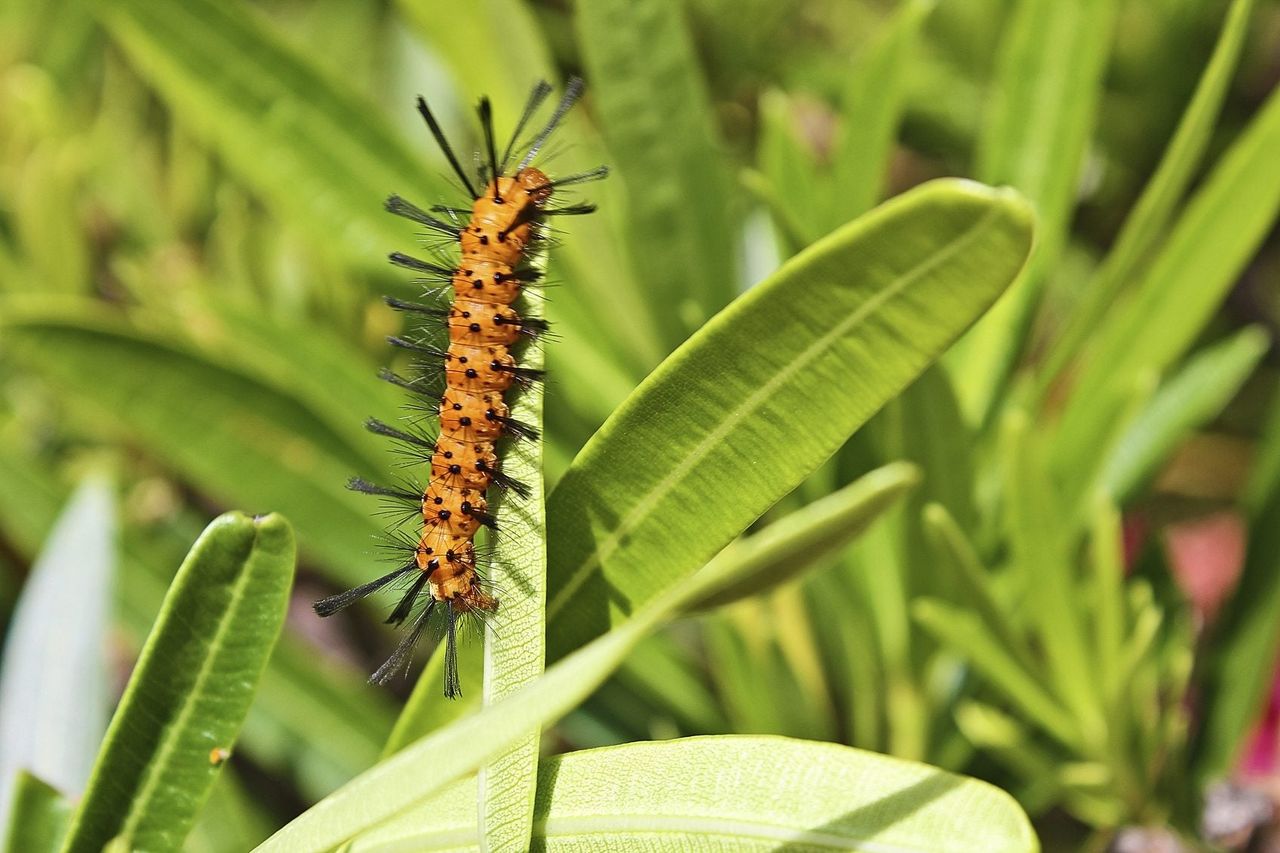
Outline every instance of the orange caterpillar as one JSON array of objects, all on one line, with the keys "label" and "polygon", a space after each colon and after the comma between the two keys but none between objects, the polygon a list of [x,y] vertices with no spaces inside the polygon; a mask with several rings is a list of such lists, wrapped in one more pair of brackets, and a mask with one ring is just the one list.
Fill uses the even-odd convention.
[{"label": "orange caterpillar", "polygon": [[[485,495],[492,484],[527,497],[527,487],[502,473],[496,442],[505,435],[536,439],[536,430],[511,418],[504,394],[513,383],[539,380],[541,372],[519,367],[511,348],[523,337],[535,337],[547,329],[540,319],[523,317],[512,307],[525,285],[538,279],[539,272],[528,267],[531,251],[543,238],[543,221],[547,215],[591,213],[593,205],[548,208],[554,188],[604,177],[605,167],[553,181],[530,164],[581,92],[581,82],[574,79],[510,176],[505,173],[519,135],[551,91],[545,82],[536,85],[500,161],[495,150],[490,103],[482,98],[478,110],[486,145],[478,193],[422,97],[417,107],[457,176],[473,199],[470,210],[440,206],[431,209],[450,216],[449,223],[393,195],[386,208],[458,243],[461,257],[452,267],[393,252],[392,263],[422,273],[453,293],[450,307],[407,302],[388,296],[390,307],[433,319],[448,330],[448,349],[393,336],[388,342],[424,356],[426,376],[407,379],[385,371],[382,377],[425,399],[427,407],[438,412],[439,432],[434,438],[370,419],[368,429],[396,440],[429,465],[430,478],[424,488],[387,488],[353,478],[348,487],[410,505],[414,517],[421,513],[421,532],[404,544],[412,556],[395,570],[365,585],[315,602],[314,610],[326,617],[395,581],[407,581],[407,588],[387,621],[400,626],[413,616],[409,633],[370,680],[381,683],[408,665],[410,653],[434,614],[442,612],[446,648],[445,695],[460,695],[456,661],[456,637],[459,618],[496,612],[499,604],[479,573],[474,538],[481,526],[494,527]],[[425,385],[431,373],[438,375],[443,365],[443,395]]]}]

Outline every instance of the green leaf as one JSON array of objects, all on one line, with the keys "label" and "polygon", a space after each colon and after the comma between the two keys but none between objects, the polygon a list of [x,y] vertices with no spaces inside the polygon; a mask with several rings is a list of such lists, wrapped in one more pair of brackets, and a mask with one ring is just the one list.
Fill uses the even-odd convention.
[{"label": "green leaf", "polygon": [[[718,736],[630,744],[563,755],[546,761],[539,775],[535,844],[553,849],[605,849],[622,853],[666,848],[693,851],[809,849],[879,851],[1035,851],[1039,847],[1028,819],[1011,797],[991,785],[911,762],[833,744],[774,737]],[[352,850],[434,849],[444,843],[462,850],[477,849],[477,840],[464,812],[470,779],[360,839]]]},{"label": "green leaf", "polygon": [[759,167],[765,177],[750,171],[745,178],[748,188],[769,207],[790,254],[871,208],[881,198],[904,106],[907,77],[914,61],[921,28],[935,4],[932,0],[913,0],[904,4],[848,68],[839,107],[839,122],[830,151],[821,158],[831,166],[820,166],[811,142],[802,139],[807,123],[801,110],[811,113],[814,107],[806,105],[803,96],[793,99],[775,91],[766,91],[760,101]]},{"label": "green leaf", "polygon": [[[529,487],[527,498],[507,490],[495,511],[500,534],[492,538],[493,557],[488,566],[488,576],[501,596],[500,610],[485,628],[483,702],[489,706],[542,675],[545,664],[546,549],[542,443],[541,438],[510,443],[502,455],[502,473]],[[526,850],[531,835],[540,741],[536,729],[523,741],[497,757],[480,771],[477,806],[488,850]],[[523,389],[511,404],[511,416],[542,431],[542,385],[535,383]],[[537,345],[525,347],[520,355],[521,365],[537,371],[543,369],[543,358]],[[520,311],[530,317],[540,317],[536,300],[526,300]]]},{"label": "green leaf", "polygon": [[1242,498],[1242,502],[1250,517],[1254,518],[1266,504],[1271,494],[1280,490],[1280,394],[1276,394],[1261,429],[1259,445],[1254,455],[1252,468]]},{"label": "green leaf", "polygon": [[1025,669],[986,628],[978,615],[936,600],[924,598],[916,601],[911,609],[915,620],[942,643],[966,656],[980,673],[1031,721],[1062,743],[1070,747],[1078,747],[1081,741],[1076,722],[1052,694],[1041,685],[1035,674]]},{"label": "green leaf", "polygon": [[[412,691],[382,749],[381,758],[385,759],[422,737],[472,712],[479,703],[482,691],[465,691],[462,696],[452,700],[445,698],[440,687],[444,674],[444,645],[439,643],[420,673]],[[484,677],[484,644],[480,642],[461,642],[458,647],[458,671],[461,684],[482,684]]]},{"label": "green leaf", "polygon": [[420,739],[364,773],[281,829],[258,849],[264,851],[326,850],[350,839],[427,798],[525,740],[529,734],[555,721],[588,697],[651,631],[724,580],[716,571],[704,571],[660,595],[617,628],[571,654],[536,679],[500,701]]},{"label": "green leaf", "polygon": [[112,590],[117,572],[115,495],[109,478],[95,474],[85,479],[58,518],[28,576],[5,638],[0,698],[0,827],[6,825],[4,818],[19,771],[26,770],[70,796],[77,796],[85,789],[108,718],[108,663],[104,651],[109,631]]},{"label": "green leaf", "polygon": [[935,0],[911,0],[903,4],[883,33],[859,59],[849,73],[840,108],[840,130],[832,156],[834,172],[832,182],[826,196],[832,213],[827,217],[828,228],[833,228],[867,211],[880,199],[904,106],[907,73],[912,65],[921,27],[935,5]]},{"label": "green leaf", "polygon": [[804,100],[770,88],[760,95],[758,110],[760,127],[757,154],[758,171],[746,169],[739,177],[746,189],[769,210],[784,256],[796,253],[830,229],[824,219],[824,213],[814,201],[829,192],[829,186],[814,153],[802,138],[803,120],[796,114]]},{"label": "green leaf", "polygon": [[1196,778],[1202,782],[1227,774],[1237,761],[1244,740],[1262,714],[1275,677],[1275,664],[1280,646],[1280,490],[1276,490],[1251,526],[1245,567],[1234,594],[1213,628],[1203,666],[1201,687],[1202,723],[1193,751],[1193,770]]},{"label": "green leaf", "polygon": [[[358,584],[367,580],[372,543],[381,530],[367,500],[342,488],[349,476],[385,470],[385,457],[363,439],[357,446],[351,429],[335,424],[332,406],[316,403],[317,387],[311,380],[294,386],[287,380],[294,372],[279,369],[277,357],[265,355],[254,363],[250,334],[226,348],[240,355],[219,355],[160,328],[164,318],[143,316],[133,324],[84,303],[66,304],[26,299],[7,303],[0,317],[7,349],[85,407],[91,417],[109,426],[121,426],[153,454],[201,489],[226,503],[261,509],[280,507],[296,518],[305,551],[328,568],[335,579]],[[354,428],[367,412],[346,412]]]},{"label": "green leaf", "polygon": [[1153,176],[1147,184],[1102,264],[1083,292],[1064,329],[1038,373],[1038,389],[1041,395],[1047,392],[1048,385],[1094,331],[1122,290],[1129,285],[1142,260],[1158,242],[1192,178],[1207,146],[1249,29],[1253,0],[1234,0],[1228,12],[1212,56]]},{"label": "green leaf", "polygon": [[870,415],[918,376],[998,295],[1016,275],[1028,251],[1032,233],[1029,210],[1014,193],[946,179],[912,190],[814,245],[718,315],[659,367],[593,437],[550,496],[548,507],[549,589],[549,658],[556,660],[691,574],[830,456]]},{"label": "green leaf", "polygon": [[275,823],[258,799],[239,780],[234,773],[223,773],[218,775],[211,789],[209,797],[196,822],[182,847],[183,853],[219,853],[230,850],[249,850],[270,835]]},{"label": "green leaf", "polygon": [[1280,158],[1273,156],[1280,147],[1280,92],[1276,90],[1224,155],[1187,206],[1130,299],[1112,309],[1098,328],[1058,430],[1078,448],[1076,459],[1092,450],[1105,426],[1096,404],[1130,385],[1143,370],[1164,373],[1194,342],[1272,226],[1280,205]]},{"label": "green leaf", "polygon": [[1011,613],[998,596],[992,577],[981,563],[975,550],[956,521],[942,504],[930,503],[923,508],[924,529],[936,553],[942,557],[942,563],[957,581],[955,585],[966,598],[968,606],[991,632],[995,641],[1007,651],[1029,672],[1035,672],[1038,667]]},{"label": "green leaf", "polygon": [[724,584],[693,605],[696,610],[710,609],[767,591],[833,559],[906,492],[919,482],[919,470],[909,463],[892,463],[867,474],[853,483],[774,522],[758,533],[732,543],[713,560],[715,570],[725,578]]},{"label": "green leaf", "polygon": [[1018,356],[1048,269],[1055,264],[1067,236],[1078,181],[1091,136],[1109,53],[1116,6],[1111,0],[1086,0],[1064,3],[1053,0],[1018,0],[1002,37],[986,118],[978,142],[976,175],[987,183],[1012,185],[1034,204],[1038,225],[1036,250],[1019,280],[963,342],[957,390],[971,421],[984,421]]},{"label": "green leaf", "polygon": [[1108,453],[1100,473],[1100,484],[1117,504],[1124,504],[1189,433],[1219,414],[1241,388],[1270,346],[1269,335],[1261,327],[1247,327],[1226,340],[1197,354],[1157,393],[1149,406],[1127,430],[1116,447]]},{"label": "green leaf", "polygon": [[626,186],[630,253],[641,280],[647,283],[649,303],[667,307],[663,318],[668,344],[674,345],[730,300],[737,289],[732,183],[726,167],[723,143],[718,139],[710,101],[680,3],[675,0],[598,0],[576,6],[577,34],[585,70],[592,83],[593,100],[621,182]]},{"label": "green leaf", "polygon": [[133,849],[173,849],[180,846],[208,793],[223,760],[214,758],[217,750],[230,752],[283,623],[294,566],[293,533],[282,517],[273,514],[255,519],[229,512],[210,523],[179,570],[109,728],[85,796],[74,819],[63,851],[96,851],[113,838],[124,837]]},{"label": "green leaf", "polygon": [[317,245],[336,248],[367,268],[377,264],[403,239],[403,229],[382,210],[382,200],[391,192],[429,200],[439,199],[447,187],[384,121],[379,111],[340,80],[332,78],[287,44],[244,4],[197,0],[175,4],[155,4],[137,0],[96,4],[103,22],[142,77],[154,87],[183,121],[278,211],[282,219],[305,226]]},{"label": "green leaf", "polygon": [[[347,841],[425,802],[483,764],[490,757],[520,742],[529,732],[556,719],[593,692],[644,636],[662,622],[724,581],[715,571],[704,571],[653,600],[622,625],[550,667],[543,676],[503,700],[418,741],[368,771],[287,825],[258,849],[264,851],[322,851]],[[431,825],[419,824],[423,832],[454,825],[457,811],[434,812]]]},{"label": "green leaf", "polygon": [[19,770],[12,778],[12,797],[3,848],[4,853],[53,853],[58,850],[70,819],[71,805],[59,791],[25,770]]},{"label": "green leaf", "polygon": [[1026,610],[1045,655],[1045,679],[1054,694],[1087,726],[1102,726],[1096,679],[1091,666],[1084,623],[1086,613],[1071,604],[1079,600],[1071,532],[1063,523],[1063,513],[1046,460],[1047,452],[1039,434],[1032,432],[1030,419],[1021,409],[1009,410],[1003,425],[1005,507],[1011,565],[1026,599]]},{"label": "green leaf", "polygon": [[[373,764],[394,721],[394,706],[387,695],[367,689],[367,673],[316,655],[309,645],[287,635],[277,645],[244,727],[242,745],[260,765],[290,776],[304,795],[316,800]],[[173,524],[125,526],[121,544],[120,577],[114,598],[116,626],[126,644],[140,648],[156,617],[177,566],[200,527],[186,514]],[[24,555],[36,550],[42,537],[52,528],[60,504],[66,499],[53,474],[25,449],[17,450],[0,441],[0,516],[7,541],[14,542]],[[324,751],[311,750],[303,745],[324,741]],[[100,736],[90,746],[90,755],[97,749]],[[477,664],[475,683],[479,683],[480,668]],[[104,728],[108,709],[103,709]]]}]

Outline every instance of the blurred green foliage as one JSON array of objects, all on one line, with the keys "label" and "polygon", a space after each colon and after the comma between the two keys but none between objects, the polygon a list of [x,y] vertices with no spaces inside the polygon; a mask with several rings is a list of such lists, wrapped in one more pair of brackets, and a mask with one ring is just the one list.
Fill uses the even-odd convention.
[{"label": "blurred green foliage", "polygon": [[[382,260],[416,238],[380,208],[391,191],[428,204],[460,197],[412,109],[412,95],[427,94],[462,150],[476,145],[468,105],[487,92],[502,125],[535,80],[581,73],[589,86],[549,161],[561,173],[609,162],[615,173],[585,193],[601,210],[567,223],[551,256],[544,463],[552,510],[586,501],[574,478],[612,476],[614,501],[672,464],[664,446],[630,447],[625,467],[584,475],[570,463],[610,414],[682,341],[782,262],[884,199],[937,176],[1013,184],[1037,209],[1033,262],[996,309],[827,460],[808,411],[771,416],[809,455],[756,460],[805,479],[719,560],[751,561],[771,540],[821,517],[804,580],[720,599],[639,644],[609,680],[542,739],[555,752],[687,734],[788,734],[884,752],[984,778],[1012,792],[1038,823],[1046,846],[1103,845],[1125,826],[1158,826],[1197,836],[1203,787],[1235,768],[1274,677],[1280,609],[1274,539],[1280,524],[1280,397],[1269,343],[1280,323],[1280,94],[1280,5],[1273,0],[964,1],[692,0],[430,3],[0,0],[0,609],[9,614],[45,537],[76,482],[107,466],[122,484],[112,652],[117,686],[149,632],[176,568],[204,523],[223,508],[282,512],[297,531],[300,565],[290,617],[262,678],[235,752],[186,844],[192,849],[243,849],[378,761],[404,698],[363,681],[394,640],[372,606],[335,625],[312,619],[307,601],[373,576],[380,519],[342,484],[354,473],[374,480],[397,460],[360,426],[365,417],[396,418],[400,396],[374,378],[400,321],[377,297],[414,289]],[[1211,617],[1174,582],[1164,529],[1225,510],[1249,530],[1240,592]],[[901,461],[900,499],[859,539],[863,515],[805,508]],[[434,659],[391,742],[402,745],[468,711],[439,701]],[[634,552],[657,595],[707,559],[691,545],[663,564],[660,549]],[[609,615],[559,636],[554,611],[546,627],[553,660],[611,625]],[[558,555],[588,547],[549,517],[549,598],[555,602]],[[23,809],[63,816],[66,803],[25,779]],[[749,385],[750,371],[715,363],[727,387]],[[726,478],[710,505],[734,504],[740,481]],[[812,328],[780,329],[801,348]],[[717,508],[724,537],[742,527]]]}]

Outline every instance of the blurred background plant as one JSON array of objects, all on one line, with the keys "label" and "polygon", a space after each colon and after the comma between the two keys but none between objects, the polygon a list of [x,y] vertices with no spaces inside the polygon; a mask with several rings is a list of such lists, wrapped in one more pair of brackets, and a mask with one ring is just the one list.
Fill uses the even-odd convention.
[{"label": "blurred background plant", "polygon": [[[777,521],[893,460],[917,465],[920,482],[852,547],[825,555],[803,580],[691,616],[647,640],[597,693],[544,736],[553,751],[691,734],[773,733],[852,744],[976,775],[1015,793],[1050,849],[1146,843],[1153,831],[1237,846],[1270,832],[1269,804],[1279,798],[1280,399],[1271,341],[1280,321],[1280,94],[1280,5],[1272,0],[972,0],[968,2],[788,0],[597,2],[362,3],[2,0],[0,29],[0,611],[13,610],[36,553],[76,482],[105,467],[116,474],[119,527],[108,681],[119,690],[184,552],[208,518],[227,507],[281,511],[297,529],[301,565],[288,621],[244,726],[239,749],[187,844],[193,849],[244,849],[379,758],[405,695],[363,682],[393,641],[371,608],[336,626],[312,618],[311,599],[371,577],[370,542],[381,522],[342,484],[392,465],[384,447],[360,429],[366,415],[394,416],[399,397],[374,379],[400,321],[376,297],[411,287],[382,262],[408,235],[380,206],[390,191],[426,201],[456,197],[410,105],[426,92],[456,135],[481,92],[509,117],[534,80],[583,73],[589,89],[553,160],[562,171],[609,162],[616,174],[590,193],[601,213],[575,221],[553,255],[545,477],[554,485],[588,437],[661,359],[735,296],[788,257],[885,198],[938,175],[1016,186],[1037,207],[1037,247],[1023,277],[973,331],[763,520]],[[89,580],[64,590],[63,604],[77,614]],[[458,704],[426,714],[437,725],[464,712]]]}]

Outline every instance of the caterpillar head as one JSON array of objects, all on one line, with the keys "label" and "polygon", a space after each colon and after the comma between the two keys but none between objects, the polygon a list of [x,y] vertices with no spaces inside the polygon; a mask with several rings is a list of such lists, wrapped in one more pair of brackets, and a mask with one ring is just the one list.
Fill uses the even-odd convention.
[{"label": "caterpillar head", "polygon": [[532,203],[538,206],[543,205],[550,197],[552,193],[552,185],[550,179],[541,170],[531,167],[526,167],[517,173],[514,178],[514,182],[521,188]]}]

